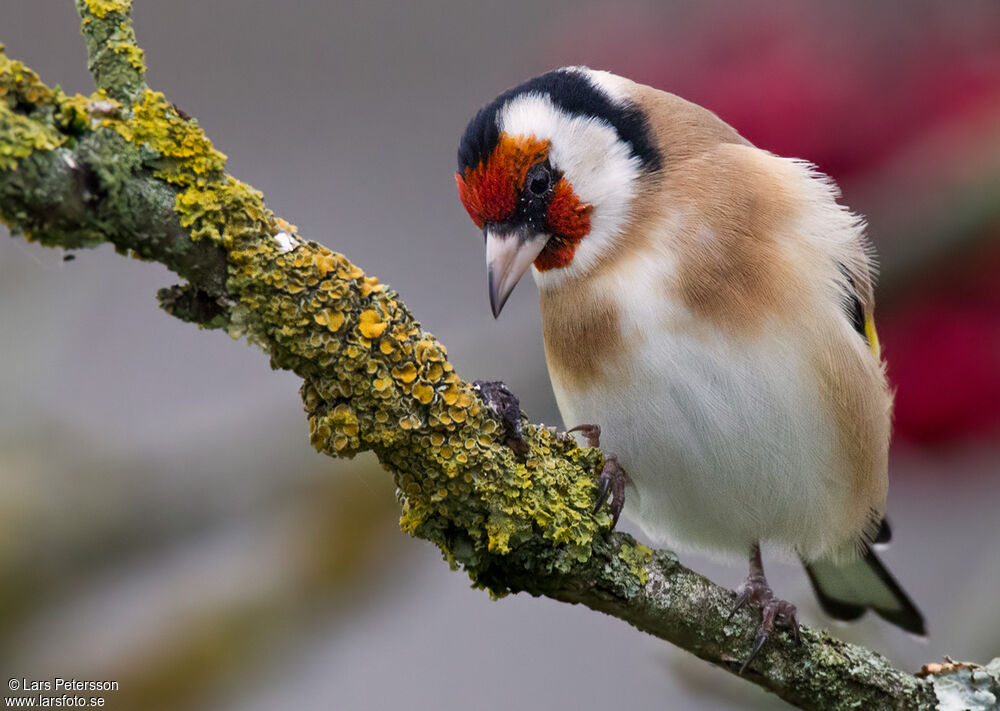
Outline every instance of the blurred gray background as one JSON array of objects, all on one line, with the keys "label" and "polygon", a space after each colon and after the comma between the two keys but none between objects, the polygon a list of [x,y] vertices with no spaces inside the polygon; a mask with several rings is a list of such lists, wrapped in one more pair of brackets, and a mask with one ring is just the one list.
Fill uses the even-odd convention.
[{"label": "blurred gray background", "polygon": [[[78,253],[76,260],[5,235],[0,241],[0,670],[6,676],[117,679],[122,691],[106,695],[110,707],[146,709],[419,708],[782,708],[763,692],[612,619],[575,607],[517,596],[494,602],[442,562],[436,548],[398,532],[391,486],[375,460],[333,461],[311,450],[293,375],[269,370],[264,355],[217,332],[201,332],[158,311],[154,291],[174,281],[164,268],[121,258],[108,248]],[[489,316],[481,238],[456,199],[453,175],[458,137],[474,110],[505,88],[557,65],[582,64],[626,72],[645,61],[661,27],[666,46],[691,6],[635,2],[287,2],[256,0],[136,0],[135,26],[148,63],[148,83],[197,119],[229,161],[229,171],[263,191],[272,210],[397,289],[424,326],[440,337],[462,377],[506,381],[535,422],[560,423],[544,367],[536,291],[529,279],[514,293],[499,322]],[[834,633],[873,647],[907,670],[943,656],[984,661],[1000,653],[1000,549],[996,547],[1000,438],[989,433],[942,447],[896,447],[890,508],[896,538],[884,558],[928,616],[930,638],[920,642],[871,617]],[[70,93],[93,91],[71,0],[2,0],[0,38],[9,54]],[[770,563],[776,591],[797,604],[807,624],[831,625],[818,611],[799,568]],[[746,572],[687,557],[684,561],[726,586],[736,586]],[[876,223],[878,198],[857,193]],[[711,4],[720,24],[729,18],[726,4]],[[632,44],[629,31],[644,26],[646,39]]]}]

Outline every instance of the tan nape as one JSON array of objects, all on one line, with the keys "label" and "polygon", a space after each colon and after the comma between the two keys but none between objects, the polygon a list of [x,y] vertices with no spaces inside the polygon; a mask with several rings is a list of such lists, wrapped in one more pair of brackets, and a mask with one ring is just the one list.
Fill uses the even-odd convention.
[{"label": "tan nape", "polygon": [[733,333],[756,333],[769,321],[781,320],[808,306],[800,302],[816,289],[807,276],[812,258],[808,245],[788,232],[803,203],[789,182],[781,160],[748,145],[722,144],[700,155],[678,164],[664,175],[661,203],[669,206],[676,229],[671,247],[677,258],[677,270],[666,286],[671,296],[677,296],[698,316]]},{"label": "tan nape", "polygon": [[676,164],[701,155],[722,144],[752,145],[733,128],[711,111],[675,95],[631,82],[631,98],[648,118],[657,147],[661,151],[663,170],[669,173]]}]

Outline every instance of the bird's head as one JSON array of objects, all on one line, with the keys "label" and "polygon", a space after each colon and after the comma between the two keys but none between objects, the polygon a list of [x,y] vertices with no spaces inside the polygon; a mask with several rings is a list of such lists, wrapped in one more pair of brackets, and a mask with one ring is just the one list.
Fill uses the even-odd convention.
[{"label": "bird's head", "polygon": [[660,168],[660,156],[653,142],[645,114],[629,99],[629,81],[608,73],[576,67],[549,72],[503,93],[478,112],[467,127],[459,148],[456,178],[460,200],[485,237],[491,307],[496,317],[523,274],[533,265],[541,289],[553,286],[568,278],[586,275],[612,248],[626,226],[641,176]]}]

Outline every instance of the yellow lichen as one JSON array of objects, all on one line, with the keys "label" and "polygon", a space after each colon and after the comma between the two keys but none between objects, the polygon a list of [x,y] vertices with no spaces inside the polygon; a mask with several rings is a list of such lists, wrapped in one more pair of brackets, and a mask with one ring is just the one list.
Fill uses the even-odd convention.
[{"label": "yellow lichen", "polygon": [[324,276],[335,269],[337,265],[337,262],[332,253],[317,253],[312,257],[318,273],[322,276]]},{"label": "yellow lichen", "polygon": [[28,114],[39,108],[53,112],[58,127],[68,132],[78,130],[86,124],[86,99],[77,96],[68,97],[59,90],[52,90],[41,82],[37,74],[22,63],[8,59],[0,44],[0,133],[0,170],[12,170],[17,168],[19,161],[37,151],[51,150],[64,144],[68,138],[57,129]]},{"label": "yellow lichen", "polygon": [[392,376],[396,379],[404,383],[410,383],[415,380],[418,372],[416,367],[412,362],[408,362],[400,366],[394,367],[392,370]]},{"label": "yellow lichen", "polygon": [[648,547],[638,542],[634,547],[628,544],[622,544],[618,554],[618,557],[629,566],[630,572],[637,577],[641,586],[644,586],[648,580],[649,573],[646,567],[650,561],[652,556],[652,550]]},{"label": "yellow lichen", "polygon": [[379,337],[385,330],[389,323],[384,321],[375,309],[369,309],[364,311],[360,315],[358,329],[365,338],[372,339]]},{"label": "yellow lichen", "polygon": [[18,61],[9,59],[6,55],[2,44],[0,44],[0,98],[4,99],[10,109],[14,109],[19,104],[30,106],[49,105],[53,103],[53,91],[43,83],[35,72]]},{"label": "yellow lichen", "polygon": [[122,21],[107,39],[107,46],[116,54],[125,55],[130,66],[137,71],[141,72],[145,71],[144,56],[144,51],[136,45],[134,33],[130,25]]},{"label": "yellow lichen", "polygon": [[50,127],[13,112],[4,104],[0,104],[0,170],[13,170],[17,168],[19,160],[38,150],[51,150],[63,144],[66,138]]},{"label": "yellow lichen", "polygon": [[215,193],[220,192],[227,181],[222,173],[227,158],[215,149],[209,140],[195,122],[183,119],[161,93],[147,90],[143,94],[140,102],[133,105],[133,115],[127,122],[108,118],[104,123],[118,132],[129,142],[146,147],[163,157],[158,162],[156,176],[181,187],[206,186],[210,183],[215,183]]},{"label": "yellow lichen", "polygon": [[413,396],[421,403],[426,405],[432,401],[434,395],[434,391],[432,387],[428,385],[420,383],[418,383],[413,386],[412,391]]},{"label": "yellow lichen", "polygon": [[132,0],[84,0],[84,4],[89,12],[102,20],[108,14],[114,12],[122,14],[128,14],[131,10]]},{"label": "yellow lichen", "polygon": [[366,277],[361,281],[359,286],[361,295],[362,298],[366,298],[374,291],[381,290],[383,287],[375,277]]},{"label": "yellow lichen", "polygon": [[460,392],[456,383],[451,383],[446,389],[441,392],[443,402],[448,405],[454,405],[457,401]]}]

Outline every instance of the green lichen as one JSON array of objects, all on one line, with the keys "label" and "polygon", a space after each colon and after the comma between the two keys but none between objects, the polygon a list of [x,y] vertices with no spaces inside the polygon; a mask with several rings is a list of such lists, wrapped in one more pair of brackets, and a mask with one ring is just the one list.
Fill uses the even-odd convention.
[{"label": "green lichen", "polygon": [[636,543],[636,545],[622,544],[618,553],[618,558],[622,560],[628,566],[631,573],[639,579],[640,586],[645,586],[649,578],[649,573],[646,567],[652,558],[652,550],[648,547],[640,543]]},{"label": "green lichen", "polygon": [[124,56],[130,66],[138,72],[144,72],[145,68],[144,57],[144,52],[136,43],[136,38],[131,25],[122,21],[107,38],[107,45],[115,54]]}]

